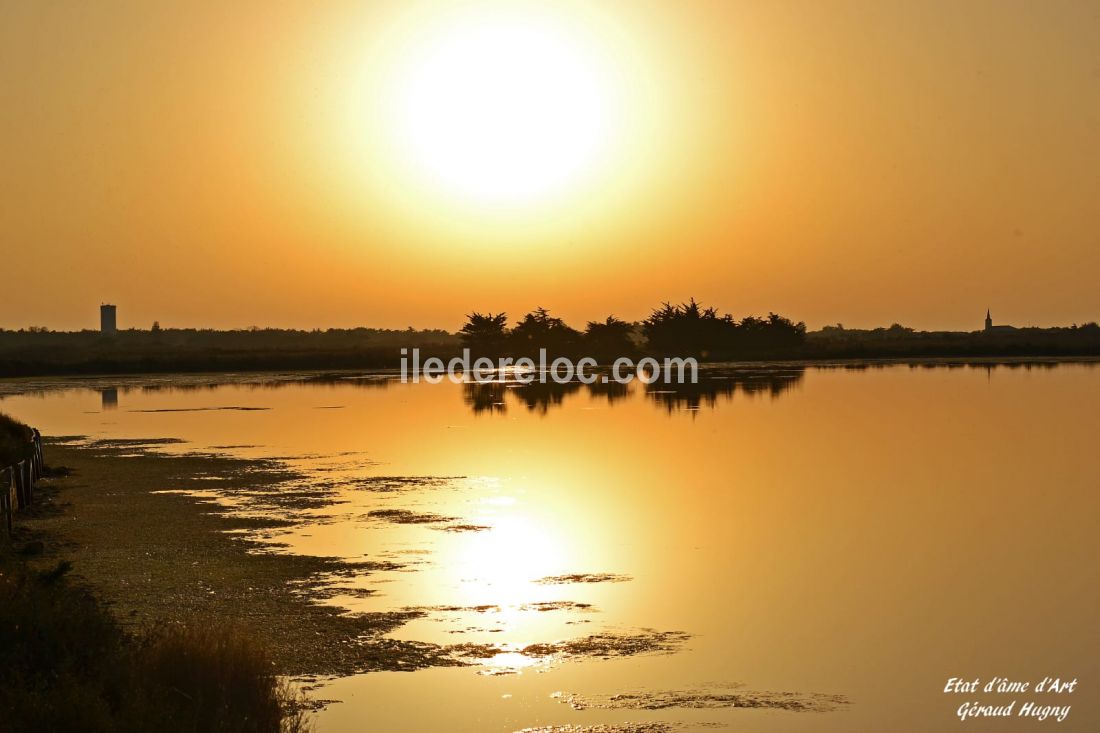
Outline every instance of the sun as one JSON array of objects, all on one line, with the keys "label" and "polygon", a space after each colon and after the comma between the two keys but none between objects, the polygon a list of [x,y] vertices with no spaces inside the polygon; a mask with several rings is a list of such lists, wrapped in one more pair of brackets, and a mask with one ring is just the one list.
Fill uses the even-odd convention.
[{"label": "sun", "polygon": [[393,72],[393,93],[388,108],[390,133],[402,168],[446,195],[483,202],[508,204],[544,200],[581,185],[609,160],[618,122],[614,87],[608,65],[579,30],[548,16],[497,12],[453,17],[411,40]]}]

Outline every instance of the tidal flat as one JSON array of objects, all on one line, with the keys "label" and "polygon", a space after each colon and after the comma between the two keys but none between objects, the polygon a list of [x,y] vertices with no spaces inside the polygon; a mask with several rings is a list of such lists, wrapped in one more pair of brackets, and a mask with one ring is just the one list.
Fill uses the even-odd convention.
[{"label": "tidal flat", "polygon": [[[50,464],[68,468],[71,475],[43,483],[38,506],[25,525],[47,539],[44,561],[69,560],[77,578],[85,582],[125,625],[142,626],[165,624],[242,624],[271,651],[282,675],[344,675],[386,669],[406,669],[459,663],[440,647],[384,639],[386,633],[420,614],[417,610],[349,615],[313,599],[328,592],[331,579],[399,568],[392,560],[349,560],[272,551],[264,540],[265,532],[293,521],[270,513],[270,506],[247,513],[230,511],[231,502],[240,502],[237,492],[259,493],[294,480],[295,475],[273,463],[208,454],[167,455],[149,450],[158,440],[84,442],[49,440]],[[217,489],[205,479],[217,475]],[[286,506],[285,494],[276,505]]]}]

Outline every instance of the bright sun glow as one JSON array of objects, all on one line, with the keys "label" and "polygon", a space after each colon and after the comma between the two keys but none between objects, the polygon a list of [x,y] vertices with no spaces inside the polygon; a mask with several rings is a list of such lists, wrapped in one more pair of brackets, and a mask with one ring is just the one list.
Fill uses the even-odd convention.
[{"label": "bright sun glow", "polygon": [[493,603],[512,610],[513,617],[506,613],[503,618],[513,620],[515,607],[530,601],[538,591],[554,590],[532,584],[539,578],[563,572],[568,560],[565,546],[549,521],[514,513],[493,518],[491,530],[472,536],[457,549],[454,560],[455,575],[460,580],[471,580],[475,582],[461,584],[471,603]]},{"label": "bright sun glow", "polygon": [[418,176],[449,194],[479,201],[511,203],[545,199],[577,185],[596,172],[608,154],[614,132],[615,96],[606,65],[585,43],[583,35],[545,17],[486,13],[483,17],[453,18],[433,32],[420,36],[408,47],[393,79],[395,90],[389,125],[401,157]]}]

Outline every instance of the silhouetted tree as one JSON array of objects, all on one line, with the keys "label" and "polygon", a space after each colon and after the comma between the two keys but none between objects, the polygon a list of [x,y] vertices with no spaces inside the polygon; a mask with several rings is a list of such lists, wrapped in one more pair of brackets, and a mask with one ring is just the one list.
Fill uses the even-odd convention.
[{"label": "silhouetted tree", "polygon": [[735,323],[729,315],[719,316],[715,308],[704,308],[693,299],[686,303],[675,305],[666,302],[652,313],[643,323],[643,330],[650,350],[663,354],[712,358],[731,339]]},{"label": "silhouetted tree", "polygon": [[577,351],[581,341],[581,333],[566,325],[560,318],[552,317],[548,310],[540,307],[524,316],[511,331],[509,338],[513,353],[531,356],[537,354],[540,348],[546,348],[548,355],[563,355],[572,354]]},{"label": "silhouetted tree", "polygon": [[721,314],[713,307],[705,308],[692,299],[688,302],[678,305],[663,303],[642,325],[650,351],[667,355],[690,356],[706,360],[722,360],[766,356],[786,356],[798,351],[805,338],[805,323],[797,323],[771,312],[766,319],[748,315],[739,322],[728,314]]},{"label": "silhouetted tree", "polygon": [[770,313],[766,319],[749,316],[743,319],[737,324],[731,346],[732,350],[727,356],[731,358],[766,356],[787,356],[797,351],[804,344],[806,330],[805,323],[796,323],[775,313]]},{"label": "silhouetted tree", "polygon": [[591,321],[587,323],[584,335],[585,346],[588,354],[602,361],[610,361],[623,356],[633,356],[637,349],[632,336],[634,325],[609,314],[605,321]]},{"label": "silhouetted tree", "polygon": [[507,318],[506,313],[495,314],[491,313],[483,314],[475,312],[467,316],[467,323],[459,330],[459,336],[463,346],[470,348],[472,353],[483,354],[497,354],[503,349],[507,335]]}]

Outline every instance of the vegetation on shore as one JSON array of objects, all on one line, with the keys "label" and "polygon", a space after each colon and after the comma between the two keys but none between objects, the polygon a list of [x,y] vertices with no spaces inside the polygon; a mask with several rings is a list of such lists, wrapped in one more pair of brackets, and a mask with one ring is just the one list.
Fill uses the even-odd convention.
[{"label": "vegetation on shore", "polygon": [[664,303],[642,321],[630,322],[611,315],[577,329],[540,307],[511,324],[506,313],[471,313],[462,329],[454,334],[441,330],[328,329],[308,331],[258,328],[228,331],[177,329],[126,330],[107,335],[94,331],[66,333],[37,328],[0,332],[0,377],[50,375],[399,368],[402,349],[419,349],[421,358],[437,357],[446,360],[458,355],[463,345],[482,356],[533,356],[542,348],[554,356],[590,356],[606,363],[623,356],[692,356],[703,361],[816,360],[863,358],[1042,356],[1100,356],[1100,327],[1095,323],[1054,328],[1027,328],[964,332],[924,332],[898,325],[873,329],[847,329],[838,325],[808,333],[805,324],[777,314],[737,317],[691,300],[680,304]]},{"label": "vegetation on shore", "polygon": [[387,330],[366,328],[315,330],[253,329],[224,331],[189,329],[122,330],[108,335],[97,331],[57,332],[36,328],[17,331],[0,331],[0,376],[238,371],[277,369],[360,369],[398,367],[400,348],[420,348],[427,355],[450,356],[458,346],[458,338],[442,330]]},{"label": "vegetation on shore", "polygon": [[[17,553],[13,539],[0,536],[0,730],[92,733],[158,731],[162,733],[222,732],[227,733],[296,733],[307,730],[305,714],[296,693],[277,674],[269,656],[240,629],[166,625],[138,637],[126,634],[92,593],[67,581],[71,563],[63,559],[47,570],[34,570],[27,559],[42,553],[42,541],[26,542]],[[23,459],[28,451],[32,428],[0,413],[0,465]]]},{"label": "vegetation on shore", "polygon": [[592,356],[605,360],[642,354],[693,357],[712,361],[747,358],[774,358],[797,350],[805,340],[806,326],[774,313],[765,318],[746,316],[740,319],[711,307],[704,307],[693,299],[682,304],[665,303],[641,323],[629,323],[612,315],[601,321],[590,321],[583,332],[572,328],[543,308],[529,312],[509,330],[506,313],[471,314],[460,333],[463,345],[480,355],[534,356],[541,348],[555,356]]},{"label": "vegetation on shore", "polygon": [[32,432],[31,428],[0,412],[0,469],[16,463],[30,456],[31,450],[30,442],[32,438]]},{"label": "vegetation on shore", "polygon": [[308,729],[305,714],[292,690],[276,676],[271,662],[259,648],[235,628],[160,628],[139,638],[125,634],[101,604],[86,591],[66,581],[67,562],[51,570],[35,573],[15,554],[5,549],[0,556],[0,722],[5,729],[92,733],[129,732],[192,733],[214,731],[229,733],[296,733]]},{"label": "vegetation on shore", "polygon": [[1100,356],[1100,327],[1095,321],[1084,324],[1050,328],[1024,328],[987,332],[918,331],[895,323],[889,327],[870,329],[850,329],[838,324],[808,334],[803,348],[804,358],[819,359],[840,359],[930,357],[1013,357],[1062,356],[1067,357]]}]

